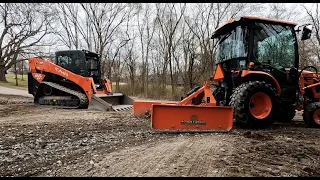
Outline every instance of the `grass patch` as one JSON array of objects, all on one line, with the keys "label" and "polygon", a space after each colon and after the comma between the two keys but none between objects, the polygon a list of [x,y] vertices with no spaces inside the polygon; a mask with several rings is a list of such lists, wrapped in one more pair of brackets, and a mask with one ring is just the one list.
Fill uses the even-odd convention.
[{"label": "grass patch", "polygon": [[15,75],[13,74],[6,74],[6,78],[8,82],[0,82],[0,86],[8,87],[13,88],[26,90],[28,87],[28,77],[27,75],[23,75],[23,79],[25,80],[22,80],[22,76],[21,75],[17,75],[18,81],[18,86],[16,86],[16,80],[14,79]]}]

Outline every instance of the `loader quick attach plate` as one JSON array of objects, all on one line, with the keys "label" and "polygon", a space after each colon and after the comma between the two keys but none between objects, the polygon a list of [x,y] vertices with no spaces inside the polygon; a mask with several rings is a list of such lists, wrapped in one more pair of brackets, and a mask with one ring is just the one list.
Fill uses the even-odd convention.
[{"label": "loader quick attach plate", "polygon": [[186,105],[182,106],[169,104],[154,104],[152,106],[151,123],[152,129],[159,131],[202,131],[211,131],[226,132],[232,130],[233,120],[233,107],[213,106],[198,106]]}]

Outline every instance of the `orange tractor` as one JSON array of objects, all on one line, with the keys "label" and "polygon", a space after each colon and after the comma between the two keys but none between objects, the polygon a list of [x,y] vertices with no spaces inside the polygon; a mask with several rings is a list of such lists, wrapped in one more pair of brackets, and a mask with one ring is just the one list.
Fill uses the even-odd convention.
[{"label": "orange tractor", "polygon": [[[278,20],[248,16],[244,16],[237,19],[233,19],[216,29],[212,37],[217,42],[216,69],[214,75],[210,79],[215,88],[211,95],[208,80],[202,88],[198,87],[193,89],[189,96],[180,102],[151,102],[135,101],[133,107],[135,116],[151,109],[151,124],[153,129],[158,130],[191,130],[195,129],[228,130],[232,128],[232,118],[240,127],[247,128],[267,128],[276,121],[287,122],[291,121],[295,115],[296,111],[304,110],[303,117],[306,124],[310,127],[320,127],[320,79],[317,67],[309,66],[299,69],[298,36],[302,30],[301,36],[301,40],[309,39],[311,35],[312,26],[308,24],[300,26],[295,29],[296,23],[282,21]],[[185,123],[187,117],[190,117],[192,123]],[[316,72],[309,71],[306,69],[312,69]]]},{"label": "orange tractor", "polygon": [[100,61],[100,55],[86,50],[71,50],[67,51],[60,51],[56,52],[55,61],[54,63],[40,58],[33,58],[29,59],[30,72],[28,74],[28,92],[33,95],[35,104],[42,105],[69,108],[106,110],[107,111],[123,111],[132,109],[133,100],[127,96],[121,93],[112,93],[110,80],[106,79],[101,76]]}]

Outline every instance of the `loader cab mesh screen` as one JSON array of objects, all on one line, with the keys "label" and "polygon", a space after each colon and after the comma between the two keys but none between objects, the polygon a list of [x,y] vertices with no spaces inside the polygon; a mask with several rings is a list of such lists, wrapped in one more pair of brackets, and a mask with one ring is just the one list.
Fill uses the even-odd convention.
[{"label": "loader cab mesh screen", "polygon": [[94,82],[96,83],[100,83],[99,80],[100,82],[101,75],[99,61],[99,57],[97,56],[92,55],[90,56],[91,55],[86,55],[86,65],[88,73],[88,76],[93,78]]}]

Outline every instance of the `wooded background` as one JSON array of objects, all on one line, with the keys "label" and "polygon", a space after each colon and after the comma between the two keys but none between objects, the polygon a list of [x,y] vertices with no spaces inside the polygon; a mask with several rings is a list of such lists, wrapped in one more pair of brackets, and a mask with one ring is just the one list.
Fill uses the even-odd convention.
[{"label": "wooded background", "polygon": [[244,15],[258,16],[296,22],[300,24],[310,23],[314,26],[312,38],[304,42],[299,42],[299,46],[301,67],[308,65],[313,65],[319,68],[320,18],[318,3],[306,4],[256,3],[252,4],[242,3],[209,3],[205,4],[179,3],[83,3],[59,3],[49,4],[31,3],[1,3],[0,8],[0,81],[6,81],[5,73],[11,70],[16,73],[25,73],[28,69],[26,60],[30,57],[39,56],[45,59],[53,60],[55,51],[73,49],[85,49],[96,52],[102,55],[102,74],[116,84],[112,90],[134,96],[142,96],[152,98],[164,98],[177,100],[196,85],[200,85],[213,74],[215,63],[216,43],[210,38],[217,27],[232,18]]}]

